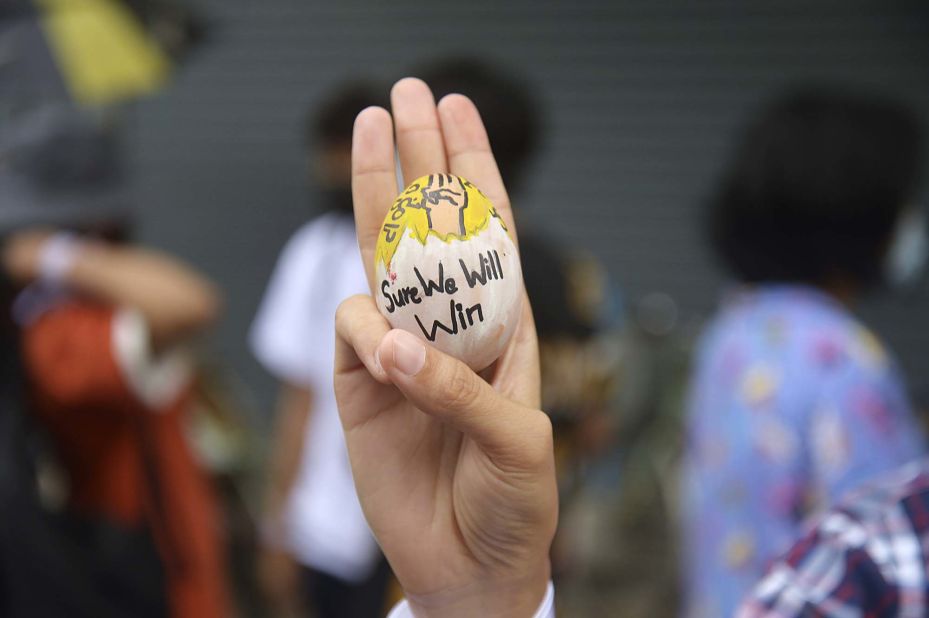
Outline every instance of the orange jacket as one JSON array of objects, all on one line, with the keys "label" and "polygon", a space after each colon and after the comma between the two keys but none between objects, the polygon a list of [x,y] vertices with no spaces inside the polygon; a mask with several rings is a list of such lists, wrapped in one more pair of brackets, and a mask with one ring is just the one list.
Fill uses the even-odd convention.
[{"label": "orange jacket", "polygon": [[[207,478],[197,465],[183,435],[183,415],[189,399],[189,385],[161,409],[153,409],[134,390],[114,346],[114,323],[117,313],[113,308],[84,301],[73,301],[54,308],[23,331],[24,364],[31,383],[34,409],[49,431],[70,478],[70,502],[73,508],[89,514],[101,514],[133,526],[150,522],[165,565],[171,614],[175,618],[221,618],[229,615],[217,511]],[[160,480],[162,509],[155,508],[144,473],[140,431],[148,432],[152,465]]]}]

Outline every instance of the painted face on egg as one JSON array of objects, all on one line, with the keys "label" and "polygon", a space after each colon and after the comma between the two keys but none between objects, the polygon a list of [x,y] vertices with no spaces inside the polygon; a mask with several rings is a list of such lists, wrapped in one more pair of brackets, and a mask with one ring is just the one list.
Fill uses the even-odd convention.
[{"label": "painted face on egg", "polygon": [[498,358],[515,330],[520,312],[522,277],[518,254],[506,226],[487,197],[469,181],[451,174],[434,174],[414,180],[395,200],[385,218],[375,250],[376,304],[392,326],[414,333],[437,348],[458,358],[476,370],[484,369]]}]

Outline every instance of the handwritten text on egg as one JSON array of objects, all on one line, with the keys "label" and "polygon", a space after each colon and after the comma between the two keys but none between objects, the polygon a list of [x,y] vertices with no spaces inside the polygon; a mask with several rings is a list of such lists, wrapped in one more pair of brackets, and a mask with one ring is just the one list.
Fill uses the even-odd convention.
[{"label": "handwritten text on egg", "polygon": [[[381,282],[381,292],[386,301],[386,311],[391,313],[404,306],[422,303],[421,291],[427,298],[435,294],[455,294],[459,289],[456,280],[451,276],[446,276],[443,264],[439,261],[436,280],[424,277],[418,268],[414,267],[414,273],[420,283],[420,287],[412,286],[401,287],[394,291],[390,290],[391,284],[387,279]],[[484,314],[480,302],[466,308],[452,297],[449,301],[449,316],[448,325],[437,319],[433,321],[431,329],[426,328],[418,315],[414,314],[414,318],[428,341],[435,341],[439,329],[450,335],[455,335],[477,322],[484,322]],[[478,255],[478,269],[471,269],[462,258],[458,260],[466,282],[469,288],[486,285],[491,281],[504,279],[504,274],[499,255],[496,250],[491,250]]]}]

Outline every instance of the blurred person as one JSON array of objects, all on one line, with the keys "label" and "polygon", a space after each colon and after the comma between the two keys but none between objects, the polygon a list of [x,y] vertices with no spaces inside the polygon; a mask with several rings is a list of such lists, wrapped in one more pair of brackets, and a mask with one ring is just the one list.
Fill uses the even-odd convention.
[{"label": "blurred person", "polygon": [[581,440],[576,496],[564,496],[564,483],[559,486],[562,506],[553,554],[554,582],[557,589],[557,612],[569,616],[642,616],[671,618],[680,612],[680,544],[677,490],[682,446],[683,395],[686,387],[692,337],[678,318],[678,306],[666,293],[648,293],[632,301],[622,325],[609,345],[617,359],[608,366],[618,375],[615,398],[606,413],[585,418],[579,432]]},{"label": "blurred person", "polygon": [[368,289],[354,231],[351,192],[351,139],[354,117],[363,109],[381,101],[372,85],[361,83],[340,86],[308,115],[306,130],[307,163],[316,206],[326,212],[300,228],[284,247],[251,330],[251,346],[263,366],[280,381],[258,568],[259,582],[275,611],[282,614],[299,612],[301,604],[319,618],[364,618],[382,615],[390,571],[366,523],[355,492],[332,387],[333,321],[337,305],[345,298]]},{"label": "blurred person", "polygon": [[[127,616],[221,617],[229,615],[218,518],[210,486],[185,440],[185,418],[194,375],[184,345],[215,321],[220,298],[213,284],[191,268],[162,253],[128,244],[122,180],[111,134],[76,112],[39,111],[3,136],[0,205],[5,342],[4,483],[5,529],[2,533],[0,595],[4,616]],[[38,476],[47,511],[30,502],[27,419],[16,417],[20,406],[44,429],[65,480],[59,484],[49,475]],[[64,506],[54,510],[57,494]]]},{"label": "blurred person", "polygon": [[748,128],[710,208],[710,228],[714,249],[742,286],[728,297],[704,333],[698,348],[687,409],[687,441],[683,483],[686,613],[695,616],[730,616],[749,588],[800,533],[803,519],[833,504],[836,498],[869,478],[918,457],[925,449],[898,366],[879,340],[850,314],[850,307],[879,285],[893,286],[915,275],[925,254],[923,220],[912,201],[919,167],[919,129],[909,112],[892,103],[863,96],[804,89],[778,99]]}]

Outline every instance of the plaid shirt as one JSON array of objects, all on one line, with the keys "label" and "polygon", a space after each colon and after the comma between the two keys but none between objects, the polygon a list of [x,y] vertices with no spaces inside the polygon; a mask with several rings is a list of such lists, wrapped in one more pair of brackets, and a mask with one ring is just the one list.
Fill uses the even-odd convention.
[{"label": "plaid shirt", "polygon": [[840,506],[818,517],[812,530],[799,542],[769,571],[737,613],[737,618],[829,617],[916,617],[929,615],[929,459],[908,465],[879,484],[870,485],[852,494]]}]

